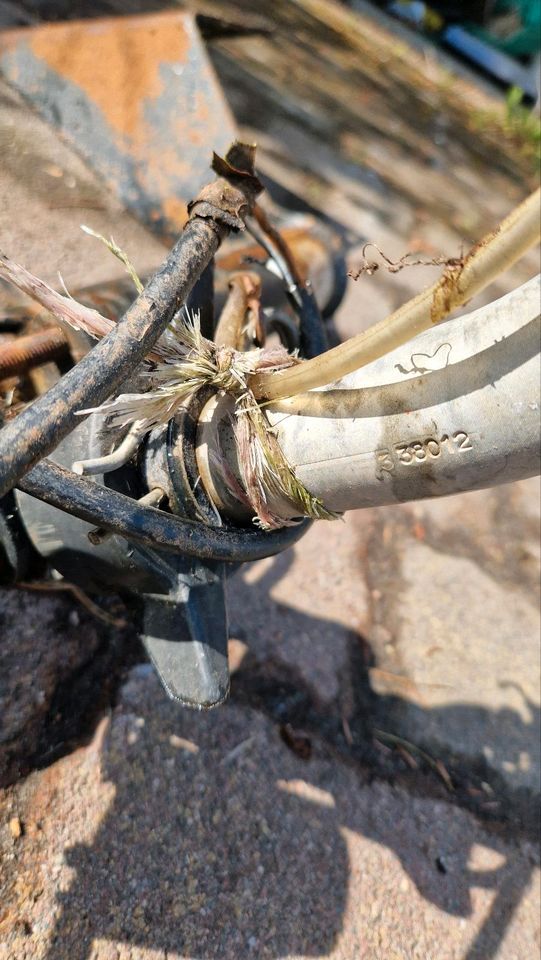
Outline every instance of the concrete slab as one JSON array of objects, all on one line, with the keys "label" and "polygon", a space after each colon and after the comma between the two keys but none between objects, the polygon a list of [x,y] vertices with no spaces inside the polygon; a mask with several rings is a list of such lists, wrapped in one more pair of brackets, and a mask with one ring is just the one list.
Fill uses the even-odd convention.
[{"label": "concrete slab", "polygon": [[244,641],[257,660],[279,662],[301,675],[317,702],[332,710],[344,698],[351,643],[357,644],[360,633],[368,628],[369,606],[368,589],[359,564],[360,541],[357,528],[363,521],[347,517],[346,521],[314,526],[297,546],[276,558],[246,566],[227,583],[231,635]]},{"label": "concrete slab", "polygon": [[408,740],[442,752],[475,762],[485,759],[489,769],[512,790],[524,788],[539,793],[540,626],[538,601],[539,569],[535,548],[539,541],[538,526],[524,505],[538,501],[539,481],[533,480],[492,490],[385,511],[369,557],[367,574],[373,586],[373,625],[368,634],[376,659],[369,676],[373,688],[382,699],[377,708],[379,724]]},{"label": "concrete slab", "polygon": [[323,740],[314,737],[310,761],[301,760],[285,746],[269,718],[233,704],[206,715],[179,710],[167,701],[149,667],[135,668],[111,717],[102,723],[92,743],[27,781],[24,788],[4,801],[1,832],[5,861],[1,960],[250,960],[301,960],[315,956],[332,960],[376,960],[411,957],[420,960],[521,960],[535,955],[539,913],[538,872],[533,845],[510,843],[479,826],[471,815],[444,802],[418,797],[381,783],[367,783],[358,768],[337,762]]}]

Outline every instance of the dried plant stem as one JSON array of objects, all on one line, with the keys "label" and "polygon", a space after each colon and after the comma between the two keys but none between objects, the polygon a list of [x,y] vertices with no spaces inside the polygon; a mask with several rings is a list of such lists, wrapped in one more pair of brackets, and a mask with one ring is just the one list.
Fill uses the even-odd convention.
[{"label": "dried plant stem", "polygon": [[294,507],[297,518],[304,516],[314,519],[334,520],[342,515],[327,509],[319,498],[312,496],[296,475],[284,456],[263,412],[248,391],[244,396],[237,399],[235,435],[237,443],[238,464],[245,494],[256,515],[256,521],[261,528],[269,530],[294,525],[298,520],[290,520],[282,516],[279,504],[284,501]]},{"label": "dried plant stem", "polygon": [[127,626],[127,622],[124,618],[115,617],[103,609],[93,601],[88,596],[80,587],[73,583],[64,580],[62,581],[46,581],[20,582],[15,585],[17,589],[46,592],[70,592],[78,602],[92,615],[98,619],[109,625],[120,629]]},{"label": "dried plant stem", "polygon": [[353,338],[321,355],[292,368],[283,370],[278,373],[259,372],[250,379],[250,387],[256,398],[277,399],[289,397],[331,383],[388,353],[447,316],[482,290],[540,240],[541,235],[540,204],[541,190],[537,189],[500,224],[499,228],[476,245],[459,265],[448,268],[438,282],[407,303],[389,317]]},{"label": "dried plant stem", "polygon": [[124,266],[126,271],[131,278],[138,294],[142,293],[144,287],[136,271],[127,254],[117,245],[112,236],[108,240],[103,236],[85,225],[81,225],[81,229],[88,235],[100,240],[109,250]]},{"label": "dried plant stem", "polygon": [[420,756],[441,778],[450,792],[454,792],[454,787],[450,776],[446,768],[440,759],[435,759],[415,744],[397,735],[378,729],[374,728],[374,734],[376,739],[400,748],[404,748]]},{"label": "dried plant stem", "polygon": [[0,253],[0,278],[8,281],[30,297],[39,303],[58,320],[66,323],[76,330],[83,330],[96,338],[103,338],[115,328],[115,322],[103,316],[97,311],[77,302],[72,298],[61,295],[47,284],[33,275],[22,266]]}]

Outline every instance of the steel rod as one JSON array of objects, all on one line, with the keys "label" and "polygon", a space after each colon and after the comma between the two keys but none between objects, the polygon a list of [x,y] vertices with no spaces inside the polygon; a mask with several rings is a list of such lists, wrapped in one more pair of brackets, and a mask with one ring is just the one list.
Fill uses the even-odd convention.
[{"label": "steel rod", "polygon": [[50,453],[56,446],[80,421],[77,412],[100,404],[112,394],[150,350],[169,323],[174,313],[183,303],[194,284],[217,250],[220,242],[220,233],[215,224],[197,218],[190,221],[160,270],[150,281],[113,330],[106,336],[48,392],[36,400],[0,432],[0,497],[13,487],[18,479],[40,459]]},{"label": "steel rod", "polygon": [[18,489],[49,504],[137,543],[200,558],[231,562],[252,561],[275,555],[295,543],[306,531],[309,521],[304,521],[295,526],[269,532],[246,528],[231,529],[211,527],[201,523],[182,519],[151,507],[140,506],[136,501],[114,490],[78,476],[48,460],[43,460],[18,482]]}]

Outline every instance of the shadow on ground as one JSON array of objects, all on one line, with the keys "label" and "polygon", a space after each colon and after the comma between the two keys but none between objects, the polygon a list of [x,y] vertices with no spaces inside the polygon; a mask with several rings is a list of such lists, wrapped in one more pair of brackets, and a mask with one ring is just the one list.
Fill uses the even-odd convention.
[{"label": "shadow on ground", "polygon": [[[65,856],[74,878],[59,896],[62,909],[46,960],[89,960],[96,939],[211,960],[329,956],[340,936],[347,907],[351,865],[347,842],[348,830],[372,842],[360,862],[367,906],[386,896],[369,850],[390,849],[420,895],[429,904],[455,918],[472,917],[472,888],[494,891],[492,907],[463,960],[488,960],[495,957],[531,878],[532,864],[502,838],[502,825],[487,824],[480,841],[479,824],[456,804],[476,807],[481,815],[486,794],[472,785],[481,782],[472,771],[452,767],[455,791],[448,794],[436,772],[428,768],[412,770],[396,753],[377,747],[371,731],[383,704],[368,688],[369,649],[363,637],[350,633],[351,669],[358,698],[346,740],[339,714],[322,704],[293,668],[275,660],[260,662],[248,652],[234,676],[231,705],[206,715],[183,711],[166,700],[148,666],[137,667],[126,685],[101,750],[102,777],[115,785],[115,797],[91,844],[68,847]],[[339,625],[288,609],[288,626],[330,643]],[[289,565],[283,554],[253,588],[260,602]],[[472,849],[480,842],[489,847],[497,864],[472,864]],[[289,750],[278,732],[289,723]],[[391,791],[373,780],[377,775],[393,784]],[[364,902],[353,905],[365,924]],[[515,735],[520,743],[520,719],[517,714]],[[471,716],[449,718],[467,723]]]}]

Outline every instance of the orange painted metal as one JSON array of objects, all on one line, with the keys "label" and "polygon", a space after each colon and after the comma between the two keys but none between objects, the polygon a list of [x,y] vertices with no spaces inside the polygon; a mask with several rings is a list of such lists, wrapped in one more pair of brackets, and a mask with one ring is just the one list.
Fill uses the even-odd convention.
[{"label": "orange painted metal", "polygon": [[166,239],[177,234],[186,219],[186,203],[195,196],[208,177],[208,168],[213,149],[223,154],[236,135],[234,120],[211,66],[192,14],[169,11],[157,14],[67,22],[2,32],[0,36],[0,71],[83,156],[127,207]]}]

